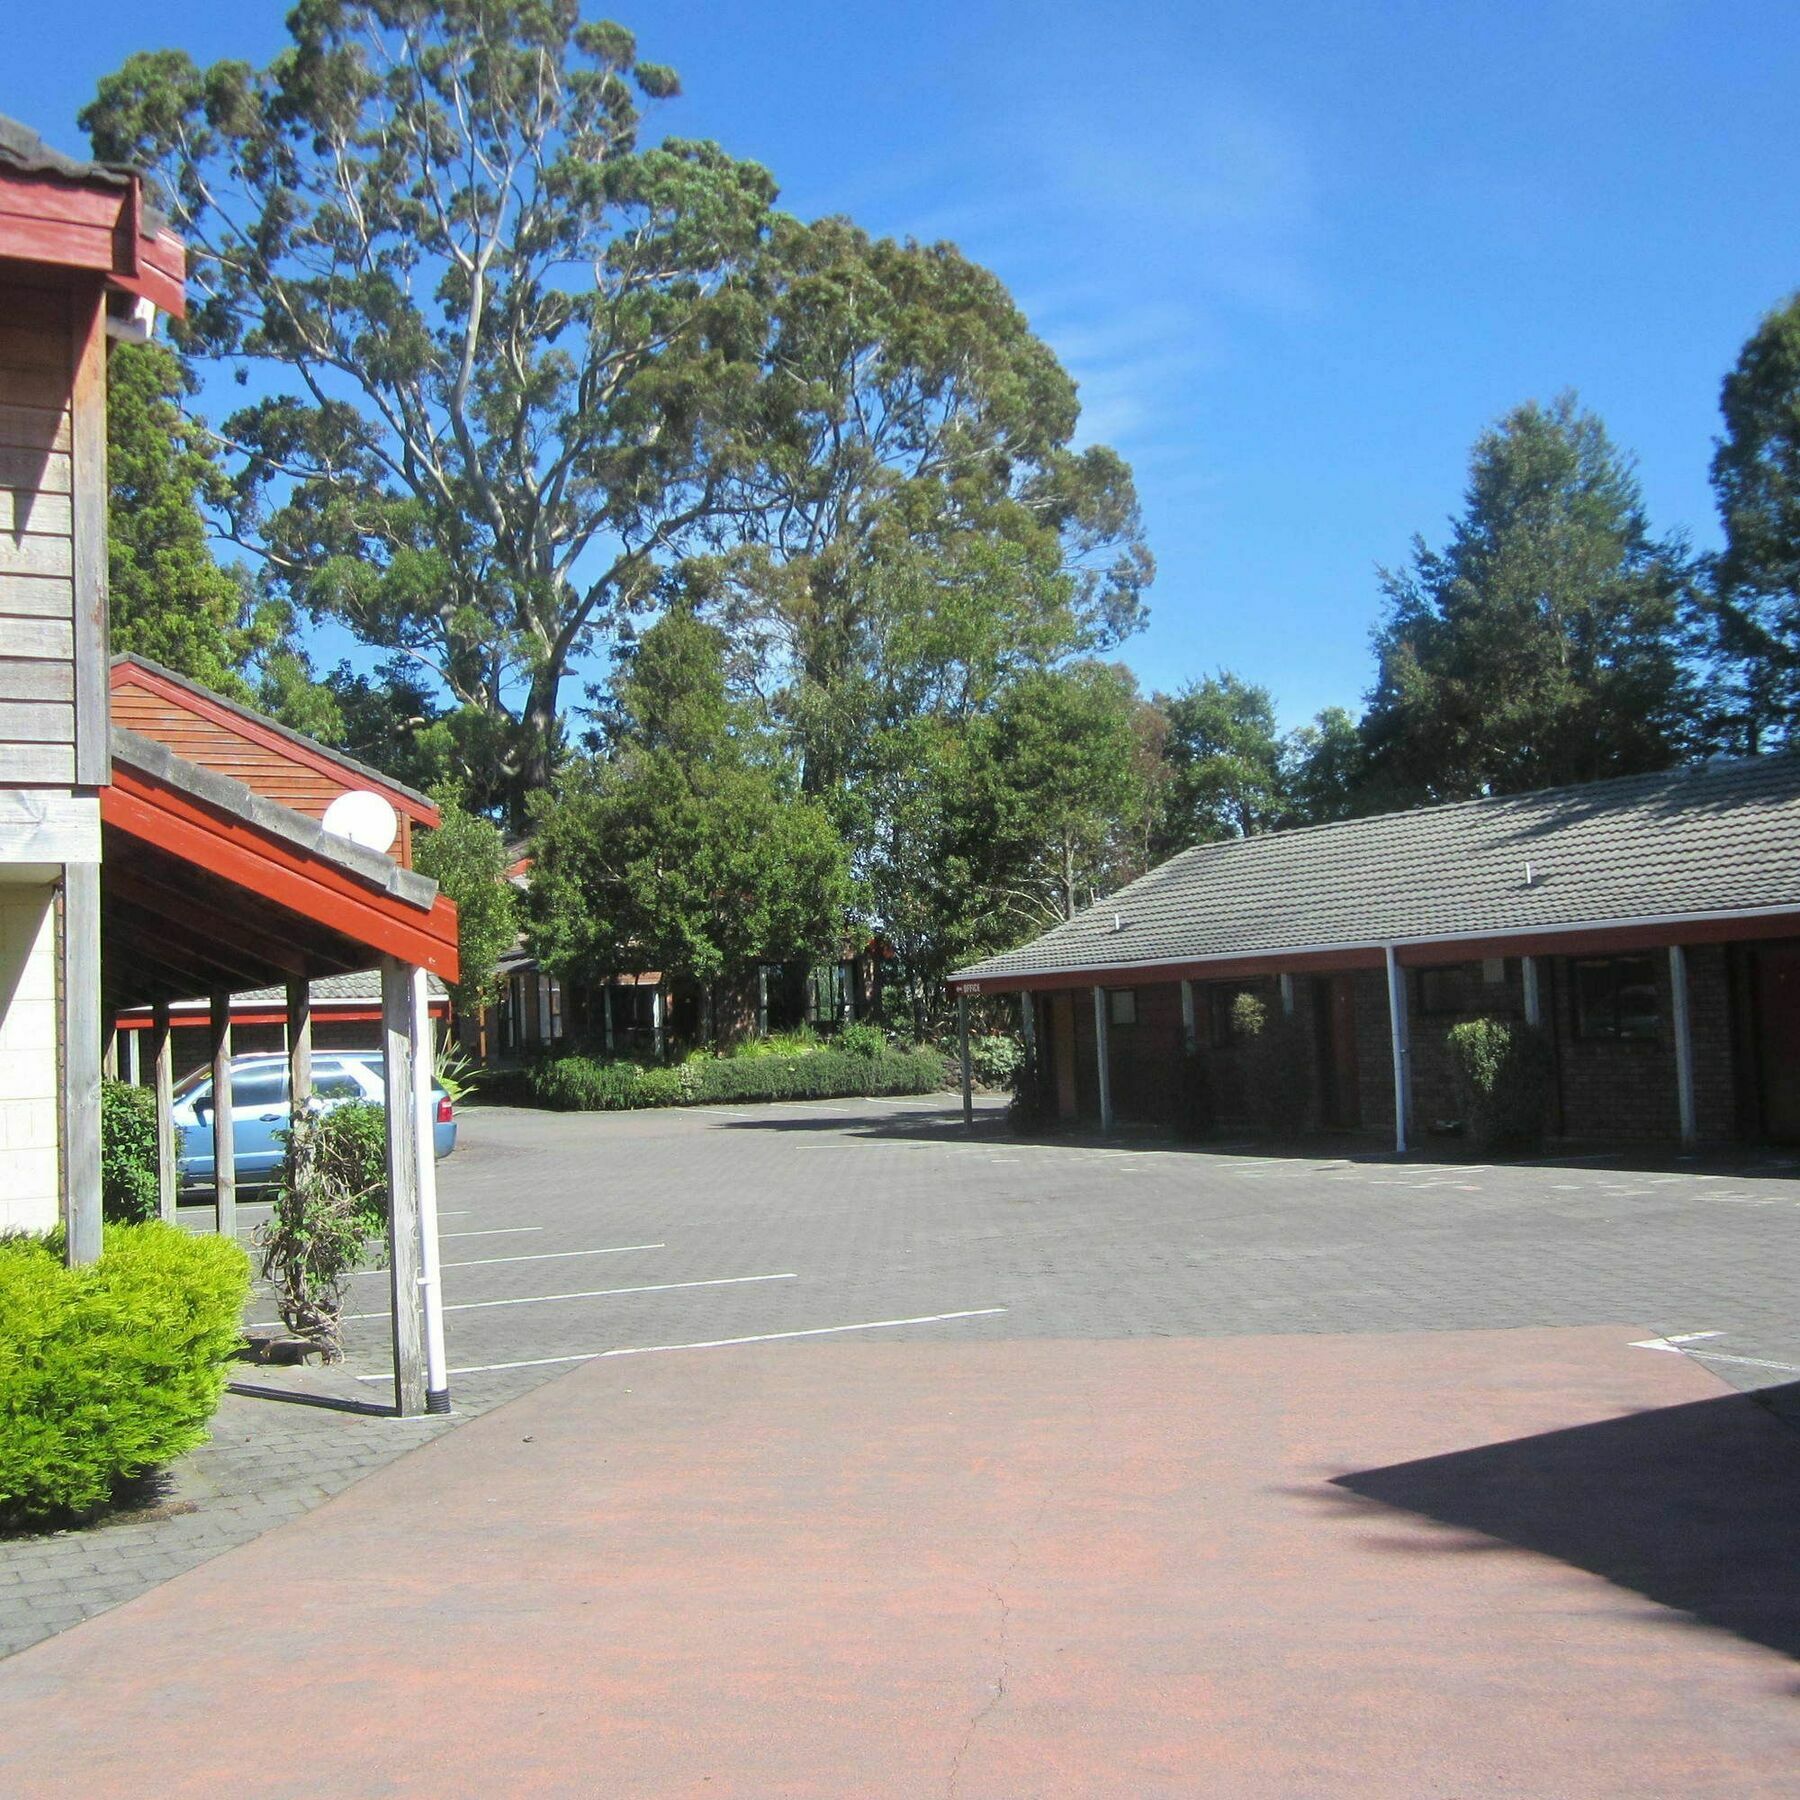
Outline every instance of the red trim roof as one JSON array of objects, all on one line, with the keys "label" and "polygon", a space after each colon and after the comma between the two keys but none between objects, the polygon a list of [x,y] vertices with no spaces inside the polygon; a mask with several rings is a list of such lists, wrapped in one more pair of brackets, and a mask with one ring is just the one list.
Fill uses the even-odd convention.
[{"label": "red trim roof", "polygon": [[115,760],[113,784],[100,792],[102,821],[293,912],[314,920],[371,949],[428,969],[451,985],[459,979],[457,912],[454,903],[440,893],[427,909],[373,887],[337,863],[180,791],[129,765]]},{"label": "red trim roof", "polygon": [[164,228],[147,225],[140,176],[119,174],[82,181],[51,172],[0,167],[0,258],[99,273],[114,289],[148,300],[159,309],[178,317],[185,315],[185,249],[179,238]]}]

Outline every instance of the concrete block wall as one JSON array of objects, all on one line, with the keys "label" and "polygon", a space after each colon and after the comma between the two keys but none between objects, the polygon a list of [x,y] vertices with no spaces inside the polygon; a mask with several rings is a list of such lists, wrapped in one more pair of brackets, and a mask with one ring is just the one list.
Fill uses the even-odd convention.
[{"label": "concrete block wall", "polygon": [[57,1224],[60,1208],[58,1066],[54,886],[34,883],[0,883],[0,1231],[47,1231]]}]

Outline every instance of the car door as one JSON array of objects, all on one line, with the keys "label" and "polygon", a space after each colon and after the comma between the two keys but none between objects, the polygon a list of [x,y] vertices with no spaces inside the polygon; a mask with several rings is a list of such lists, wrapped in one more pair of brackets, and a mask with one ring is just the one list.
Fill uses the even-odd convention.
[{"label": "car door", "polygon": [[268,1181],[281,1165],[286,1148],[282,1136],[290,1124],[286,1064],[270,1063],[234,1069],[232,1080],[234,1163],[238,1182],[251,1184]]}]

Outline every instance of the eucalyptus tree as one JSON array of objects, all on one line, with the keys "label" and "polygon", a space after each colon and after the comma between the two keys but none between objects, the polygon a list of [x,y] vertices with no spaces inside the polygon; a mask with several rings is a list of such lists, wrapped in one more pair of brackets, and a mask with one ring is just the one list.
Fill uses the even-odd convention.
[{"label": "eucalyptus tree", "polygon": [[179,50],[136,54],[104,82],[82,118],[98,154],[156,170],[193,258],[187,349],[235,365],[252,398],[221,427],[235,461],[230,530],[260,555],[274,590],[422,663],[465,708],[495,720],[496,763],[474,800],[510,803],[547,781],[559,744],[559,686],[570,665],[644,602],[657,570],[716,521],[733,460],[733,416],[752,388],[764,337],[745,278],[767,238],[774,185],[764,170],[704,142],[642,142],[642,105],[677,93],[673,72],[640,59],[629,31],[582,19],[579,0],[301,0],[287,20],[292,42],[263,70],[232,61],[201,69]]}]

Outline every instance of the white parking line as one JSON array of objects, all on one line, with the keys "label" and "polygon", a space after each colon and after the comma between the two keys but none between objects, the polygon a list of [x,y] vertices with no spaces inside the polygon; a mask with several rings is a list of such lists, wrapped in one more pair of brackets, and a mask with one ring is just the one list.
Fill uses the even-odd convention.
[{"label": "white parking line", "polygon": [[[487,1266],[608,1254],[659,1250],[667,1247],[665,1243],[655,1243],[546,1253],[534,1253],[516,1256],[466,1260],[442,1263],[443,1269]],[[359,1276],[386,1276],[389,1272],[384,1268],[366,1268],[352,1272]]]},{"label": "white parking line", "polygon": [[532,1227],[492,1228],[481,1230],[473,1230],[445,1233],[440,1233],[441,1238],[448,1239],[494,1235],[513,1235],[544,1230],[542,1225]]},{"label": "white parking line", "polygon": [[[519,1297],[446,1305],[445,1312],[580,1300],[595,1298],[797,1279],[797,1272],[780,1273],[657,1284],[651,1284],[538,1296]],[[345,1321],[381,1319],[388,1316],[386,1311],[343,1315]]]},{"label": "white parking line", "polygon": [[[939,1314],[858,1323],[732,1338],[661,1345],[617,1348],[602,1351],[536,1359],[452,1368],[448,1374],[461,1375],[577,1363],[616,1357],[722,1347],[927,1324],[998,1315],[1010,1310],[1005,1307],[991,1307]],[[387,1383],[393,1379],[390,1374],[357,1376],[358,1381]]]}]

